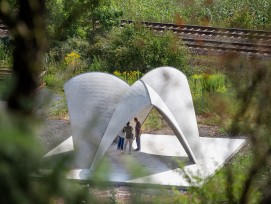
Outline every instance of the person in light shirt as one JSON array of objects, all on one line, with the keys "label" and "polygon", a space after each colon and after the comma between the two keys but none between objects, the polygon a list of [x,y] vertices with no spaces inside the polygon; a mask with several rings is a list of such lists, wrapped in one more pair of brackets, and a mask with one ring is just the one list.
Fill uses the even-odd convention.
[{"label": "person in light shirt", "polygon": [[123,150],[124,146],[124,144],[125,132],[123,128],[118,135],[119,136],[118,141],[117,149],[119,150]]}]

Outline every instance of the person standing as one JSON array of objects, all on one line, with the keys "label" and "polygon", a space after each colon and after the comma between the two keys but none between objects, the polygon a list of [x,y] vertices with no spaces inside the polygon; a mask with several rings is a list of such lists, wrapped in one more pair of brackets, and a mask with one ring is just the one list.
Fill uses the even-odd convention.
[{"label": "person standing", "polygon": [[127,143],[129,143],[129,154],[131,154],[131,150],[133,139],[133,132],[132,134],[133,129],[130,125],[130,122],[128,122],[126,126],[124,128],[125,134],[126,132],[125,141],[124,148],[124,152],[126,151]]},{"label": "person standing", "polygon": [[125,132],[123,128],[118,135],[119,135],[117,149],[119,150],[123,150],[124,144],[124,142]]},{"label": "person standing", "polygon": [[134,120],[136,124],[135,127],[135,135],[137,147],[135,150],[135,151],[139,151],[141,148],[141,143],[140,139],[141,131],[141,123],[139,122],[137,117],[135,117]]}]

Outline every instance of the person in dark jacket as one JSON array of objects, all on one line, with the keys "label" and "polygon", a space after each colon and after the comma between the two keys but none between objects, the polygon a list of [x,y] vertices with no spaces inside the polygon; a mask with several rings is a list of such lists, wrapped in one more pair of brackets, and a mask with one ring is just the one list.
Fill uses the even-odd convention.
[{"label": "person in dark jacket", "polygon": [[141,148],[141,143],[140,139],[141,131],[141,123],[137,120],[139,119],[135,117],[134,120],[136,124],[135,127],[135,135],[137,147],[135,150],[135,151],[139,151]]}]

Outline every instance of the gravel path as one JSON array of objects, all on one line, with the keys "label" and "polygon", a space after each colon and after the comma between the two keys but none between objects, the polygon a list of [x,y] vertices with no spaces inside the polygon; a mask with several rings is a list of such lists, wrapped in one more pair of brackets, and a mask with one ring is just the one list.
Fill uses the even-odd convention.
[{"label": "gravel path", "polygon": [[44,146],[44,150],[47,152],[52,149],[65,140],[71,136],[71,133],[70,122],[66,120],[47,120],[44,122],[44,126],[41,128],[41,132],[39,136],[39,137],[43,146]]}]

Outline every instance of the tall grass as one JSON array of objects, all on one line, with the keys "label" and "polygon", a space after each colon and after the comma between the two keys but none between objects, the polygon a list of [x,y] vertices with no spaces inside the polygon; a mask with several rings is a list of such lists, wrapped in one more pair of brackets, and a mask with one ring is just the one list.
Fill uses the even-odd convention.
[{"label": "tall grass", "polygon": [[139,71],[127,71],[121,72],[117,70],[113,72],[114,75],[125,81],[129,84],[131,85],[137,81],[143,74]]},{"label": "tall grass", "polygon": [[207,92],[208,93],[223,93],[227,92],[226,81],[226,76],[222,74],[218,73],[219,74],[208,74],[202,73],[204,74],[195,74],[190,77],[190,83],[191,91],[194,97],[200,97]]},{"label": "tall grass", "polygon": [[160,130],[164,127],[165,127],[165,122],[163,118],[159,112],[154,108],[149,114],[144,123],[142,127],[142,130],[145,132],[149,132],[153,131]]},{"label": "tall grass", "polygon": [[178,12],[178,3],[177,1],[155,0],[143,1],[145,0],[137,0],[117,1],[118,0],[114,1],[113,6],[117,7],[122,9],[124,13],[123,17],[127,19],[138,20],[152,21],[161,22],[174,22],[176,17],[176,15]]},{"label": "tall grass", "polygon": [[201,74],[196,74],[192,75],[189,79],[189,83],[192,95],[196,113],[198,115],[202,115],[204,119],[202,122],[208,125],[219,125],[222,131],[230,127],[231,119],[234,115],[239,107],[237,103],[233,100],[235,92],[230,82],[227,78],[225,74],[220,73],[212,74],[208,74],[205,73]]},{"label": "tall grass", "polygon": [[0,39],[0,68],[3,67],[11,67],[12,63],[12,49],[13,49],[11,45],[10,40],[7,38],[2,38],[4,39]]},{"label": "tall grass", "polygon": [[237,27],[257,29],[270,29],[271,25],[271,2],[268,0],[257,1],[259,0],[218,0],[214,1],[198,0],[193,1],[187,0],[174,0],[170,1],[164,0],[151,0],[147,1],[141,0],[113,0],[113,6],[119,9],[123,10],[123,18],[132,20],[162,22],[170,22],[184,24],[210,25],[213,26]]}]

